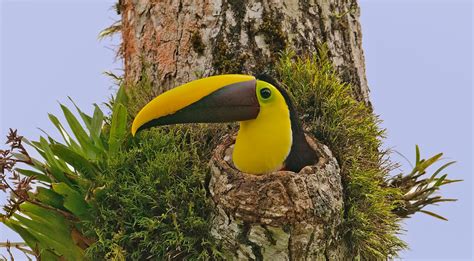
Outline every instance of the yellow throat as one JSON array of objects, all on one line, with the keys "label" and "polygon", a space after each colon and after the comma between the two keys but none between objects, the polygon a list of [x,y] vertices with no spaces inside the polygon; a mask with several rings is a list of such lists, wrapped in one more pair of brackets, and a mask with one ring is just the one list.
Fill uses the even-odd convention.
[{"label": "yellow throat", "polygon": [[[263,81],[257,80],[256,94],[260,105],[260,111],[256,119],[244,121],[240,121],[240,129],[238,133],[233,153],[233,161],[236,167],[241,171],[253,174],[263,174],[282,169],[285,160],[290,152],[292,144],[292,133],[290,115],[289,109],[283,96],[275,87],[268,83]],[[262,92],[263,89],[270,89],[271,93],[268,98]]]}]

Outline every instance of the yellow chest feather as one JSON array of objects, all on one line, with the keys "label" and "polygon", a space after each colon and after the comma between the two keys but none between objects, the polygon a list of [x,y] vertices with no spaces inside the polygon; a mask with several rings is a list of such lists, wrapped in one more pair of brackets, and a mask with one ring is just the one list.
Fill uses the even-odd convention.
[{"label": "yellow chest feather", "polygon": [[238,133],[233,153],[233,162],[238,169],[244,172],[254,174],[262,174],[267,173],[281,169],[291,149],[292,139],[291,122],[288,107],[283,103],[277,103],[262,107],[257,118],[253,120],[245,121],[240,122],[240,129]]}]

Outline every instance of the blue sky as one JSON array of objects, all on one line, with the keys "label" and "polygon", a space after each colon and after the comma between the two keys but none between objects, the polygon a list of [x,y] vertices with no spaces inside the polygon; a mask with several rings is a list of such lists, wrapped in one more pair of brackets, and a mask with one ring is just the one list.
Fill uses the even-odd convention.
[{"label": "blue sky", "polygon": [[[423,156],[427,157],[443,151],[446,159],[459,161],[447,171],[455,178],[464,179],[463,183],[455,184],[443,189],[442,196],[458,198],[458,202],[428,208],[447,217],[449,222],[441,221],[422,214],[417,214],[404,222],[406,231],[402,237],[407,241],[411,249],[401,253],[402,259],[419,260],[423,259],[460,260],[470,260],[472,256],[472,212],[473,208],[472,187],[473,183],[472,174],[472,121],[472,3],[468,0],[398,0],[360,0],[362,14],[361,18],[368,79],[375,111],[384,121],[383,126],[389,130],[385,145],[413,160],[415,144],[419,145]],[[113,83],[101,73],[109,69],[120,72],[121,62],[115,60],[115,52],[119,39],[97,41],[98,32],[118,19],[111,7],[114,1],[4,1],[0,5],[1,38],[0,45],[0,137],[4,137],[9,127],[18,128],[21,134],[34,139],[40,135],[39,127],[50,133],[55,133],[53,126],[48,122],[47,113],[60,113],[58,101],[67,103],[67,96],[71,96],[85,111],[90,111],[92,103],[102,103],[113,93]],[[0,225],[0,241],[19,239],[4,227]],[[405,170],[409,168],[409,163],[395,154],[394,159],[401,162]],[[0,203],[4,201],[4,195],[0,195]]]},{"label": "blue sky", "polygon": [[[405,222],[407,231],[403,237],[412,249],[402,253],[402,257],[431,260],[437,258],[447,260],[471,258],[472,238],[472,120],[472,25],[471,21],[472,9],[469,1],[361,1],[362,15],[363,41],[366,57],[367,72],[374,108],[384,121],[383,126],[388,129],[388,138],[385,144],[413,160],[415,143],[419,145],[423,156],[430,156],[443,151],[446,159],[459,161],[448,172],[456,178],[465,179],[463,183],[454,184],[443,189],[442,195],[459,199],[458,202],[427,208],[448,217],[449,222],[440,221],[419,213]],[[406,161],[394,155],[405,167],[409,166]]]}]

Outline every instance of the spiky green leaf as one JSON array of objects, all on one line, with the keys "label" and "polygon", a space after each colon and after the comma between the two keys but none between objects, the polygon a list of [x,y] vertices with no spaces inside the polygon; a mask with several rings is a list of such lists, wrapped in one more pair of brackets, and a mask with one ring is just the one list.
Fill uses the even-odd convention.
[{"label": "spiky green leaf", "polygon": [[445,164],[439,168],[434,172],[430,178],[432,180],[442,171],[449,166],[455,163],[456,163],[456,161],[453,161],[449,162]]},{"label": "spiky green leaf", "polygon": [[37,192],[34,196],[35,199],[47,205],[58,209],[65,210],[66,210],[63,205],[64,201],[63,197],[59,194],[48,188],[41,187],[37,187]]},{"label": "spiky green leaf", "polygon": [[447,174],[442,175],[438,180],[437,178],[435,185],[434,183],[433,187],[439,187],[443,182],[447,176]]},{"label": "spiky green leaf", "polygon": [[418,167],[418,171],[421,172],[425,171],[426,169],[427,168],[439,160],[443,155],[443,153],[440,153],[424,161],[421,161]]},{"label": "spiky green leaf", "polygon": [[51,182],[51,180],[48,176],[43,173],[31,170],[23,169],[19,168],[15,168],[16,171],[25,176],[29,177],[34,176],[37,180],[49,183]]},{"label": "spiky green leaf", "polygon": [[76,171],[84,177],[88,179],[94,179],[97,175],[99,171],[92,163],[83,157],[79,154],[71,150],[67,147],[61,144],[55,144],[51,145],[51,149],[54,154],[59,158],[63,160],[67,163],[71,165],[74,169]]},{"label": "spiky green leaf", "polygon": [[102,141],[101,136],[102,128],[104,120],[104,115],[102,111],[98,106],[99,105],[95,105],[95,107],[91,125],[90,134],[96,146],[100,148],[103,152],[105,149],[105,147]]},{"label": "spiky green leaf", "polygon": [[116,109],[114,111],[112,117],[109,140],[109,153],[113,155],[118,151],[121,144],[127,135],[127,111],[124,105],[118,104]]},{"label": "spiky green leaf", "polygon": [[446,221],[447,221],[449,220],[444,217],[430,211],[422,210],[419,211],[423,213],[424,213],[433,217]]},{"label": "spiky green leaf", "polygon": [[62,125],[59,120],[56,116],[52,114],[48,114],[48,116],[50,120],[57,129],[63,138],[67,145],[74,149],[76,151],[82,153],[83,151],[82,149],[77,143],[69,134],[66,130]]},{"label": "spiky green leaf", "polygon": [[119,104],[126,105],[128,100],[128,97],[126,93],[125,88],[123,85],[122,87],[120,87],[115,97],[114,102],[113,111],[116,111]]},{"label": "spiky green leaf", "polygon": [[83,121],[86,126],[89,130],[91,129],[91,125],[92,119],[89,115],[85,114],[77,105],[72,98],[68,96],[68,99],[72,102],[76,109]]},{"label": "spiky green leaf", "polygon": [[420,152],[419,147],[420,146],[416,145],[416,161],[415,166],[418,166],[420,162]]},{"label": "spiky green leaf", "polygon": [[61,108],[68,123],[70,128],[74,134],[78,141],[81,146],[82,146],[86,156],[91,159],[95,159],[97,154],[100,154],[100,149],[98,149],[88,135],[72,112],[65,106],[61,104]]},{"label": "spiky green leaf", "polygon": [[76,190],[64,183],[53,183],[52,186],[54,191],[64,197],[64,207],[74,214],[76,216],[82,219],[86,219],[90,218],[90,206],[85,200],[85,196],[80,193]]}]

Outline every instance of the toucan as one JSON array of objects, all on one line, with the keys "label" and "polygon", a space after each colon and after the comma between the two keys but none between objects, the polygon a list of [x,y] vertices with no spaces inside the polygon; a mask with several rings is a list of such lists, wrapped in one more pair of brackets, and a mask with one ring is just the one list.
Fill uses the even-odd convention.
[{"label": "toucan", "polygon": [[217,123],[239,121],[240,125],[232,155],[232,159],[236,168],[244,173],[255,174],[263,174],[281,170],[286,170],[298,172],[305,166],[314,164],[317,160],[316,152],[308,143],[294,107],[289,95],[277,82],[267,75],[254,76],[238,74],[229,74],[213,76],[195,80],[167,91],[155,98],[141,109],[133,121],[131,132],[135,136],[137,132],[155,126],[188,123]]}]

